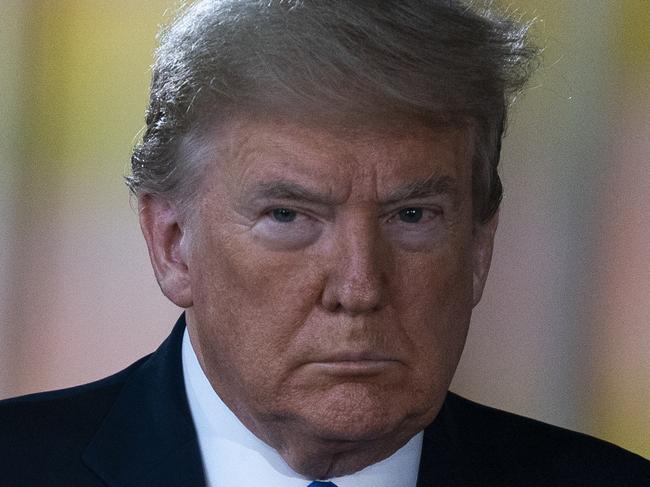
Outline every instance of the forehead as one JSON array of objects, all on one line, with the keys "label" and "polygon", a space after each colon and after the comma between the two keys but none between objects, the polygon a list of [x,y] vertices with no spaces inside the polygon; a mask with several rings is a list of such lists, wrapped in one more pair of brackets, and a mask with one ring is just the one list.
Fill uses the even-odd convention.
[{"label": "forehead", "polygon": [[270,119],[245,118],[223,124],[213,133],[215,152],[213,176],[241,192],[261,181],[286,180],[327,189],[330,193],[344,198],[357,187],[365,187],[366,192],[372,190],[378,195],[413,182],[444,177],[463,187],[468,186],[471,175],[469,129],[462,127],[430,126],[418,121],[406,119],[353,124],[348,121],[326,121],[312,122]]}]

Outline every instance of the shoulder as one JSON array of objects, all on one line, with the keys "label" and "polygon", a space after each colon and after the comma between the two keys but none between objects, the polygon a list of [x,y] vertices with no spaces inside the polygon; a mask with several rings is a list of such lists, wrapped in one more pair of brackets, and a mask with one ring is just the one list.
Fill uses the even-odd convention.
[{"label": "shoulder", "polygon": [[586,435],[478,404],[450,393],[445,404],[445,427],[465,456],[465,463],[469,462],[473,468],[497,479],[526,479],[526,485],[587,485],[583,482],[593,482],[589,485],[650,486],[650,462],[613,444]]},{"label": "shoulder", "polygon": [[50,472],[61,471],[61,466],[69,464],[71,458],[80,458],[82,452],[108,413],[128,378],[147,358],[147,356],[122,371],[96,382],[66,389],[23,396],[0,401],[0,465],[7,467],[16,472]]},{"label": "shoulder", "polygon": [[[64,439],[59,433],[66,432],[65,438],[73,431],[77,435],[82,435],[85,425],[92,425],[100,422],[131,373],[138,368],[147,357],[145,357],[118,373],[92,383],[54,391],[32,394],[0,401],[0,428],[3,438],[7,435],[13,439],[26,438],[33,435],[41,439],[52,433],[60,440]],[[74,431],[69,428],[75,426]]]}]

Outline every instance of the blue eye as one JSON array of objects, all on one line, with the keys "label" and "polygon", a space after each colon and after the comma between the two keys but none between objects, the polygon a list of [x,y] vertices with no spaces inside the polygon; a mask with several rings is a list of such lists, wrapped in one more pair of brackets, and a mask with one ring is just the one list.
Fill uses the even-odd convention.
[{"label": "blue eye", "polygon": [[423,212],[422,208],[407,208],[402,210],[398,213],[400,221],[407,223],[417,223],[421,220],[423,216]]},{"label": "blue eye", "polygon": [[295,211],[284,208],[278,208],[271,211],[272,217],[277,221],[283,223],[288,223],[292,222],[296,219],[297,215]]}]

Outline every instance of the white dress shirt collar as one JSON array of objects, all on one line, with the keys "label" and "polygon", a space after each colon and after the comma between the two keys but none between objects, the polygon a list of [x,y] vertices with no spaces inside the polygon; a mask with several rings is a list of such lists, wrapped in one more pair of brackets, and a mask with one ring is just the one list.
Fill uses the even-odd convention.
[{"label": "white dress shirt collar", "polygon": [[[196,428],[208,487],[234,486],[241,487],[305,487],[314,479],[309,479],[293,471],[276,450],[259,439],[247,429],[222,401],[211,386],[200,365],[192,346],[186,329],[183,336],[182,361],[185,387],[193,420]],[[340,487],[416,487],[423,435],[421,431],[405,445],[388,458],[351,475],[338,478],[328,479]]]}]

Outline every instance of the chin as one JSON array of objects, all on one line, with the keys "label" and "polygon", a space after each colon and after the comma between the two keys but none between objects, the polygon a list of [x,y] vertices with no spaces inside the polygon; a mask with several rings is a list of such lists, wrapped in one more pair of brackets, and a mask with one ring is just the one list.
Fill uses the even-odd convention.
[{"label": "chin", "polygon": [[392,435],[408,433],[413,429],[413,435],[427,424],[425,414],[431,409],[430,405],[418,403],[413,394],[408,395],[403,392],[399,393],[359,383],[348,383],[339,385],[318,396],[315,401],[311,401],[302,417],[315,436],[319,437],[326,441],[360,442],[377,440]]},{"label": "chin", "polygon": [[276,403],[272,413],[278,426],[273,435],[267,437],[267,442],[278,450],[285,460],[295,471],[312,478],[330,478],[344,475],[358,471],[389,456],[430,423],[438,412],[441,401],[436,401],[436,394],[419,392],[408,384],[392,385],[350,381],[316,390],[303,391],[299,394],[284,395],[282,403]]},{"label": "chin", "polygon": [[410,402],[390,400],[386,396],[359,384],[336,387],[336,391],[320,397],[317,403],[302,411],[297,422],[294,438],[300,446],[300,452],[296,455],[292,455],[286,451],[281,451],[282,455],[295,471],[312,478],[326,478],[337,477],[353,473],[386,458],[401,447],[412,437],[424,428],[436,415],[438,411]]}]

